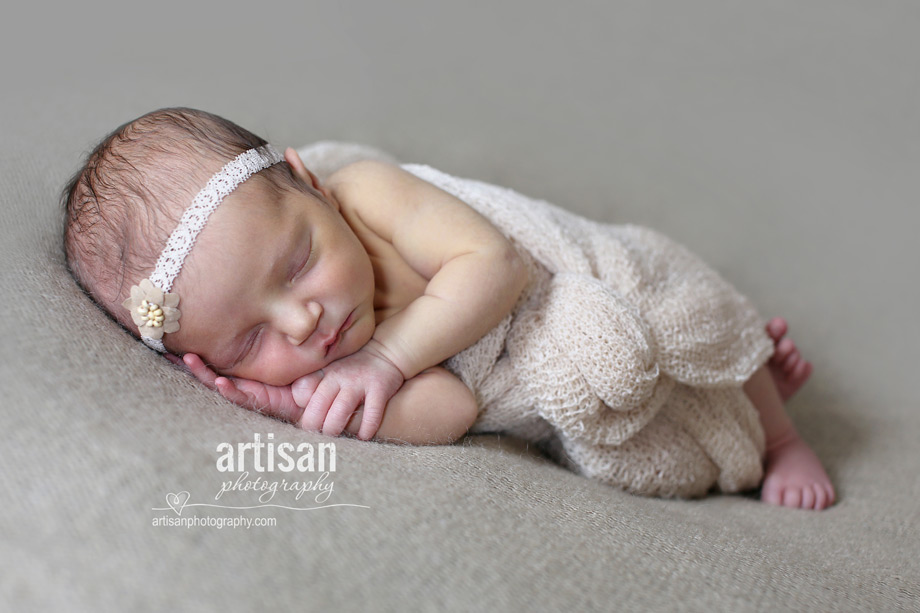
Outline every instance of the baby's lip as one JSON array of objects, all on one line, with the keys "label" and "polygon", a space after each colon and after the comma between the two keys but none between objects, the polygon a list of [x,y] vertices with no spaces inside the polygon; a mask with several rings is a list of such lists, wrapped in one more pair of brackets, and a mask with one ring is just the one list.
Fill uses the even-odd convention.
[{"label": "baby's lip", "polygon": [[335,331],[324,339],[322,346],[327,354],[332,346],[337,342],[341,335],[351,324],[353,317],[354,311],[352,311]]},{"label": "baby's lip", "polygon": [[338,337],[339,331],[337,330],[331,334],[326,336],[322,342],[322,347],[327,350],[335,342]]}]

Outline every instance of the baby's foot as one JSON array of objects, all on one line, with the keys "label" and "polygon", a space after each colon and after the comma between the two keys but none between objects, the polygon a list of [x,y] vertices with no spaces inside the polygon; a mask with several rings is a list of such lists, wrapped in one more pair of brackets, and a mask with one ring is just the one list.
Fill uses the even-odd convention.
[{"label": "baby's foot", "polygon": [[788,329],[786,320],[780,317],[775,317],[767,324],[766,329],[769,335],[774,341],[775,351],[768,363],[769,369],[782,399],[784,402],[794,395],[810,376],[813,368],[812,364],[804,360],[794,342],[789,338],[783,338]]},{"label": "baby's foot", "polygon": [[771,504],[806,509],[822,510],[832,505],[835,501],[835,491],[826,472],[814,452],[799,436],[795,431],[791,430],[789,434],[781,439],[770,443],[767,452],[765,476],[761,492],[761,500]]}]

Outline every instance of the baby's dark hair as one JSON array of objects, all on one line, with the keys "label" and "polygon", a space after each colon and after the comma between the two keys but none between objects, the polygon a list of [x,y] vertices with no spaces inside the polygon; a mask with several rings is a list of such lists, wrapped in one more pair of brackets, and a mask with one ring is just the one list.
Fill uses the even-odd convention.
[{"label": "baby's dark hair", "polygon": [[[78,284],[102,308],[137,337],[137,329],[121,304],[129,295],[131,286],[150,274],[161,251],[183,212],[212,175],[240,153],[266,144],[266,140],[224,118],[199,110],[178,107],[155,110],[121,126],[103,139],[88,155],[85,163],[64,188],[61,198],[64,214],[63,242],[67,267]],[[265,169],[248,180],[279,196],[284,191],[310,191],[308,187],[292,173],[288,164],[281,163]]]}]

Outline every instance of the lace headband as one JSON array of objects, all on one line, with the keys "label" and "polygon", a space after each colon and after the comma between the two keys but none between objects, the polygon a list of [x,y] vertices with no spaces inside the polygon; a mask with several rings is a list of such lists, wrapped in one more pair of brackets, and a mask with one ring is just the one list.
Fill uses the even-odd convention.
[{"label": "lace headband", "polygon": [[131,313],[133,321],[138,327],[142,341],[149,347],[161,353],[167,352],[161,339],[164,333],[172,333],[179,330],[178,320],[181,314],[178,308],[179,298],[177,294],[169,292],[199,234],[204,227],[210,215],[227,195],[254,174],[285,159],[269,143],[261,147],[251,149],[239,155],[214,174],[181,217],[176,228],[170,236],[150,277],[131,287],[130,297],[122,303]]}]

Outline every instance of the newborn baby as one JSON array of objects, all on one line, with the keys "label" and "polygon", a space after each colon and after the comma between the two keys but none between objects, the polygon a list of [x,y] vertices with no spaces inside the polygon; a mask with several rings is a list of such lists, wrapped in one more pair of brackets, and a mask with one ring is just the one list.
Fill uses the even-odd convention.
[{"label": "newborn baby", "polygon": [[[633,305],[622,287],[607,287],[559,269],[537,252],[564,249],[545,241],[525,250],[513,226],[487,217],[451,191],[452,179],[425,168],[366,161],[345,165],[321,183],[292,148],[281,155],[262,139],[222,118],[192,109],[161,109],[126,124],[102,141],[65,190],[65,255],[76,280],[108,314],[148,344],[236,403],[333,437],[345,432],[366,439],[420,444],[449,444],[472,428],[473,432],[501,428],[519,434],[538,423],[541,441],[556,441],[551,456],[588,476],[646,495],[699,495],[717,485],[724,492],[755,487],[763,478],[762,499],[782,506],[823,509],[834,502],[834,490],[818,458],[798,436],[782,404],[810,375],[810,366],[786,338],[785,321],[771,320],[761,342],[749,328],[738,331],[754,349],[745,364],[768,361],[731,386],[730,376],[694,382],[669,369],[681,370],[680,352],[667,357],[666,333],[637,297]],[[743,479],[730,476],[731,460],[713,463],[689,478],[668,471],[681,456],[682,438],[673,448],[655,436],[678,422],[672,407],[678,398],[717,398],[722,393],[756,466]],[[598,369],[555,354],[559,343],[543,332],[578,316],[565,308],[566,296],[590,295],[615,324],[603,333],[589,331],[576,348],[588,348],[594,337],[623,340],[626,351],[604,358],[602,348],[588,352]],[[662,461],[652,480],[638,481],[631,462],[651,457],[632,452],[652,440]],[[546,387],[580,386],[579,396],[533,392]],[[545,371],[511,360],[523,351],[527,359],[545,358]],[[492,346],[492,358],[484,370],[470,360]],[[555,383],[563,370],[575,372],[574,382]],[[500,399],[488,381],[514,381],[502,388]],[[623,232],[665,240],[633,226]],[[604,364],[630,377],[614,380]],[[704,440],[685,419],[680,428]],[[699,431],[723,406],[696,423]],[[695,454],[711,453],[705,440]],[[641,385],[627,386],[637,372]],[[508,406],[521,412],[508,419]]]}]

